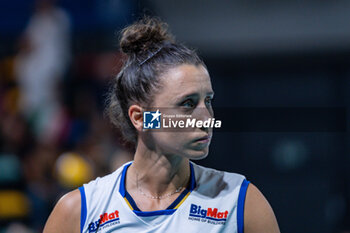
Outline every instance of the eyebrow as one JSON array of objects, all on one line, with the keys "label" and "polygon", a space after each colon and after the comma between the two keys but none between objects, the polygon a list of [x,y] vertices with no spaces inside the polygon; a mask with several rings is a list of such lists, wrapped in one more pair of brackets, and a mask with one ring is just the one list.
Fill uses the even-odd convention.
[{"label": "eyebrow", "polygon": [[[186,94],[182,96],[177,97],[175,98],[175,102],[177,102],[183,99],[189,98],[191,97],[198,96],[198,93],[189,93],[191,94]],[[210,92],[212,91],[206,93],[206,95],[208,95],[213,96],[214,94],[214,92]]]}]

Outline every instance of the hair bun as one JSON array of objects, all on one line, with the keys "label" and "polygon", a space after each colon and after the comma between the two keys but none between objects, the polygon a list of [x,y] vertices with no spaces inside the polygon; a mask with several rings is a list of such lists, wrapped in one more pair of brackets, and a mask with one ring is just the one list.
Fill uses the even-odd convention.
[{"label": "hair bun", "polygon": [[151,17],[146,17],[135,23],[130,26],[126,27],[122,32],[120,43],[120,47],[123,52],[129,55],[132,54],[137,54],[144,51],[157,46],[159,44],[165,41],[173,42],[174,40],[172,35],[168,31],[168,25],[164,22],[157,18]]}]

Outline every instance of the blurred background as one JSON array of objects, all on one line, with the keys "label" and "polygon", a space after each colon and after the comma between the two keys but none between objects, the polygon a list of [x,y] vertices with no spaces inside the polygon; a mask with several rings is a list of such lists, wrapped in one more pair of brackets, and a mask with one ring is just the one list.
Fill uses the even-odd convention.
[{"label": "blurred background", "polygon": [[[333,1],[314,0],[310,1],[225,1],[97,0],[54,1],[44,0],[13,0],[0,2],[0,233],[18,233],[41,232],[48,216],[58,199],[65,193],[98,176],[106,175],[127,161],[132,160],[133,151],[120,143],[120,133],[115,130],[103,115],[105,96],[112,78],[120,69],[122,56],[118,51],[118,31],[144,14],[159,16],[169,24],[177,39],[198,50],[208,67],[216,97],[214,105],[223,109],[253,109],[258,123],[252,122],[253,128],[230,129],[222,130],[214,134],[209,157],[196,163],[214,168],[243,174],[263,192],[274,209],[282,233],[341,233],[350,232],[350,143],[349,139],[350,75],[350,2],[345,0]],[[284,123],[280,128],[265,124],[256,109],[272,109],[277,110],[263,115],[279,122],[278,109],[322,109],[331,114],[340,112],[340,125],[333,127],[338,121],[337,117],[328,121],[330,128],[315,127],[307,128],[309,123],[325,118],[321,113],[308,115],[301,111],[300,128]]]}]

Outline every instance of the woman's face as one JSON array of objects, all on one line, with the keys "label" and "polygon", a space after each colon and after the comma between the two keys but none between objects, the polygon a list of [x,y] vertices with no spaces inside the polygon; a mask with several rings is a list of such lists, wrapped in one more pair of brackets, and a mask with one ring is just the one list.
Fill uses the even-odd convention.
[{"label": "woman's face", "polygon": [[[194,65],[185,64],[170,69],[160,77],[162,83],[162,87],[154,97],[153,107],[158,108],[161,113],[161,120],[168,124],[170,119],[177,121],[182,120],[186,121],[187,117],[177,117],[183,115],[189,116],[193,119],[204,121],[213,118],[213,112],[211,102],[214,94],[212,88],[210,78],[206,69],[201,65],[196,66]],[[207,156],[212,134],[212,128],[203,128],[191,127],[177,128],[171,127],[166,129],[164,124],[162,129],[154,129],[144,132],[148,142],[156,151],[166,155],[177,155],[186,157],[190,159],[200,159]]]}]

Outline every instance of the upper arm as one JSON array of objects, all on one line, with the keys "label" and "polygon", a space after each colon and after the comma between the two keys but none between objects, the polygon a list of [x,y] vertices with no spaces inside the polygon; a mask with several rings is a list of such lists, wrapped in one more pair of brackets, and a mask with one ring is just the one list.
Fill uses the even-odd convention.
[{"label": "upper arm", "polygon": [[252,184],[249,184],[246,195],[244,210],[244,233],[280,233],[280,232],[276,218],[272,209],[268,202],[261,192],[259,191],[257,187]]},{"label": "upper arm", "polygon": [[81,202],[81,197],[80,192],[77,188],[76,190],[70,192],[63,196],[58,202],[54,208],[47,221],[44,229],[43,233],[80,233],[80,224]]}]

